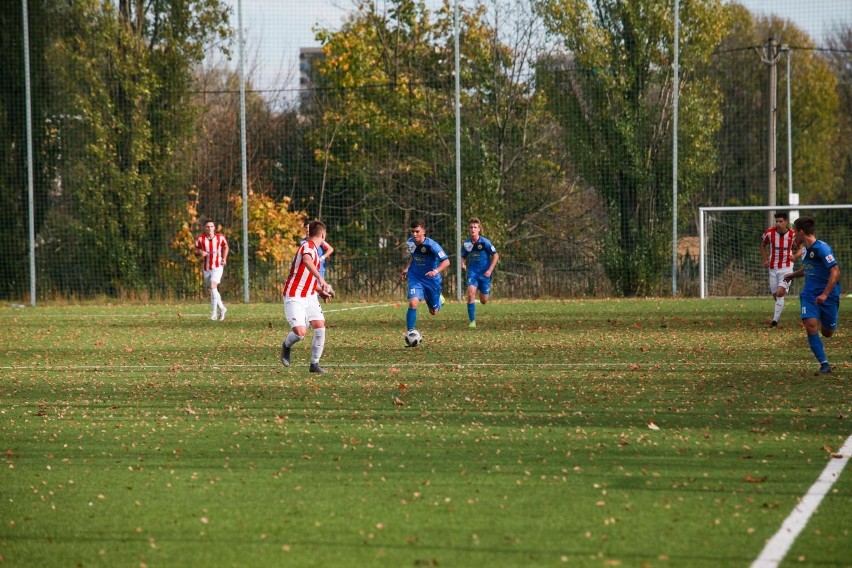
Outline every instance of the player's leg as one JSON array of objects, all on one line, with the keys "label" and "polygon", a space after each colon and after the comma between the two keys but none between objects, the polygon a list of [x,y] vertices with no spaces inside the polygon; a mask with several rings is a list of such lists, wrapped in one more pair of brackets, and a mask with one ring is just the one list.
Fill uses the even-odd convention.
[{"label": "player's leg", "polygon": [[286,319],[291,326],[290,332],[282,343],[281,356],[281,361],[284,366],[290,366],[291,350],[292,346],[303,339],[307,330],[306,326],[307,316],[304,304],[297,298],[285,298],[284,303]]},{"label": "player's leg", "polygon": [[831,369],[826,356],[823,343],[819,334],[820,320],[821,314],[819,309],[812,298],[800,298],[802,315],[801,313],[802,322],[806,332],[808,342],[810,349],[817,360],[820,364],[820,373],[830,373]]},{"label": "player's leg", "polygon": [[774,278],[776,286],[774,295],[775,299],[775,309],[771,327],[776,327],[785,304],[785,297],[792,282],[784,280],[784,274],[790,273],[788,270],[774,270],[775,278]]},{"label": "player's leg", "polygon": [[311,356],[309,368],[309,372],[316,373],[324,373],[327,371],[318,365],[324,349],[326,328],[325,325],[324,315],[317,299],[314,295],[309,301],[306,309],[308,321],[313,330],[311,349]]},{"label": "player's leg", "polygon": [[467,284],[467,310],[470,322],[469,327],[476,327],[476,306],[475,306],[477,287],[477,282],[476,277],[468,273],[466,284]]},{"label": "player's leg", "polygon": [[839,297],[835,298],[829,297],[824,303],[820,305],[820,324],[822,337],[832,337],[837,330],[838,325],[839,303]]},{"label": "player's leg", "polygon": [[210,290],[211,320],[218,320],[217,310],[217,306],[216,297],[214,293],[214,289],[212,279],[213,274],[212,270],[205,270],[203,273],[203,278],[204,288]]},{"label": "player's leg", "polygon": [[436,315],[441,308],[444,302],[442,291],[442,281],[435,279],[430,279],[432,280],[423,284],[425,300],[429,309],[430,314]]},{"label": "player's leg", "polygon": [[[218,320],[224,320],[227,309],[223,303],[218,288],[223,276],[223,267],[219,267],[211,270],[210,284],[211,288],[211,302],[215,303],[215,307],[219,310]],[[212,315],[215,316],[215,308]]]},{"label": "player's leg", "polygon": [[408,294],[409,306],[406,315],[406,322],[407,330],[415,329],[417,317],[417,309],[420,300],[425,298],[424,291],[422,284],[418,280],[409,279],[408,284]]}]

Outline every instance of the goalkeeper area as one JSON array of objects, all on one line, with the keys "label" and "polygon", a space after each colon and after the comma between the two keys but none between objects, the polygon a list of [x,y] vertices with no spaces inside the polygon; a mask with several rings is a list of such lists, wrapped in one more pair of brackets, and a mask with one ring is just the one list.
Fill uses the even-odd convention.
[{"label": "goalkeeper area", "polygon": [[[791,211],[791,206],[707,207],[699,208],[699,275],[700,297],[745,297],[770,295],[768,273],[763,261],[760,249],[763,232],[774,225],[771,215],[775,211],[788,213],[791,231],[796,216],[810,216],[816,219],[816,238],[827,243],[832,247],[841,270],[841,285],[845,294],[852,291],[852,205],[820,205],[798,206]],[[801,288],[801,280],[792,284],[790,292],[796,295]],[[794,270],[801,268],[801,261],[796,261]]]},{"label": "goalkeeper area", "polygon": [[0,557],[4,566],[639,566],[846,566],[849,560],[852,477],[847,466],[852,448],[850,301],[841,300],[840,331],[824,342],[835,372],[820,377],[794,310],[786,311],[777,330],[765,329],[771,299],[629,299],[549,301],[494,301],[478,307],[477,329],[468,329],[465,303],[449,302],[435,318],[421,309],[417,325],[424,342],[412,350],[403,341],[406,304],[348,303],[341,296],[325,308],[327,328],[323,375],[308,374],[309,340],[294,345],[289,369],[279,363],[279,347],[288,330],[280,304],[230,304],[226,321],[210,321],[206,302],[168,305],[90,305],[0,309],[0,411],[4,462],[0,516]]}]

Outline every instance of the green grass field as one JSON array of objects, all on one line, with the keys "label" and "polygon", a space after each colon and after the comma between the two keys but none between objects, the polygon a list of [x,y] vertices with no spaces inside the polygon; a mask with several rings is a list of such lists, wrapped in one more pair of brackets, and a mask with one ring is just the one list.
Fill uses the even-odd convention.
[{"label": "green grass field", "polygon": [[[0,475],[0,564],[7,566],[707,566],[749,566],[851,434],[852,301],[843,300],[840,333],[825,342],[835,373],[820,377],[797,318],[797,299],[790,300],[778,330],[767,329],[771,298],[738,300],[644,300],[495,302],[479,308],[479,328],[469,331],[464,303],[451,303],[434,319],[421,307],[418,324],[425,344],[411,350],[402,345],[405,305],[329,304],[325,375],[308,375],[309,340],[293,348],[293,366],[285,370],[277,359],[286,328],[281,305],[230,305],[226,322],[210,322],[207,305],[0,308],[0,430],[4,463]],[[785,566],[852,566],[852,473],[846,468],[785,557]]]}]

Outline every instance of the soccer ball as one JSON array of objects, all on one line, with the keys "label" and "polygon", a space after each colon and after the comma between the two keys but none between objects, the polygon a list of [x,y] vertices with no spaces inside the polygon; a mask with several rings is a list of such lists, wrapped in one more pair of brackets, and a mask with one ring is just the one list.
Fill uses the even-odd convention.
[{"label": "soccer ball", "polygon": [[420,332],[415,329],[408,331],[405,335],[405,342],[408,347],[415,347],[419,345],[422,340],[422,336]]}]

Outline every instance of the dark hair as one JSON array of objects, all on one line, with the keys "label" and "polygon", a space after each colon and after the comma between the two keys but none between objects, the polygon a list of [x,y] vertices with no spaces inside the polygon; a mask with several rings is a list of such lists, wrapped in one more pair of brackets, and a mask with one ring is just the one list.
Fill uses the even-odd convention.
[{"label": "dark hair", "polygon": [[802,230],[805,234],[810,236],[814,234],[815,228],[816,223],[814,218],[809,216],[803,216],[797,218],[794,223],[795,230]]},{"label": "dark hair", "polygon": [[415,219],[417,220],[412,221],[410,225],[410,229],[415,229],[413,228],[419,227],[423,229],[425,232],[426,226],[426,224],[424,220],[420,219]]},{"label": "dark hair", "polygon": [[777,219],[782,218],[789,221],[789,217],[787,213],[783,212],[777,212],[774,214],[774,218]]},{"label": "dark hair", "polygon": [[207,219],[204,221],[204,225],[206,228],[206,225],[210,223],[214,224],[214,229],[215,227],[215,222],[211,219]]},{"label": "dark hair", "polygon": [[318,220],[310,222],[308,226],[309,228],[309,236],[311,237],[316,236],[320,234],[322,230],[326,229],[326,225],[322,222]]}]

